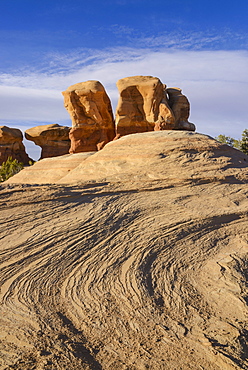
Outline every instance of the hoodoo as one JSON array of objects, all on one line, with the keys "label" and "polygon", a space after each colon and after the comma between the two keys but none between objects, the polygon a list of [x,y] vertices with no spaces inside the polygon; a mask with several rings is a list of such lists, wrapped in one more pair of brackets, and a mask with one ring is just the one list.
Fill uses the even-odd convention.
[{"label": "hoodoo", "polygon": [[122,136],[134,133],[165,130],[183,130],[194,131],[196,126],[188,121],[190,109],[190,105],[186,96],[182,94],[182,90],[178,88],[171,88],[167,89],[165,84],[162,83],[159,78],[150,76],[133,76],[121,79],[117,81],[117,85],[120,95],[116,111],[115,123],[114,120],[110,100],[102,84],[98,81],[87,81],[73,85],[63,92],[65,109],[67,109],[72,121],[72,128],[70,131],[70,135],[71,144],[70,153],[88,152],[100,150],[109,142]]},{"label": "hoodoo", "polygon": [[26,139],[32,141],[37,145],[41,147],[41,155],[40,159],[45,158],[60,156],[69,153],[70,144],[69,135],[70,128],[65,126],[61,126],[57,124],[52,124],[48,125],[44,125],[33,127],[25,131],[25,135]]},{"label": "hoodoo", "polygon": [[22,133],[19,129],[11,128],[10,128],[6,126],[0,126],[0,165],[8,159],[8,157],[12,157],[12,159],[16,159],[24,164],[28,164],[31,159],[28,156],[25,150],[25,148],[23,144],[23,137]]},{"label": "hoodoo", "polygon": [[133,133],[164,130],[184,130],[195,131],[195,125],[188,122],[190,107],[188,99],[181,93],[181,89],[175,88],[167,89],[165,84],[163,84],[158,78],[150,76],[134,76],[120,79],[117,84],[120,96],[116,112],[116,125],[117,137]]},{"label": "hoodoo", "polygon": [[67,90],[63,92],[65,107],[68,111],[72,120],[72,128],[70,132],[70,136],[71,144],[70,153],[74,153],[92,151],[96,151],[102,149],[106,143],[114,139],[115,135],[115,129],[111,103],[109,98],[102,84],[98,81],[85,81],[87,82],[78,83],[67,88]]}]

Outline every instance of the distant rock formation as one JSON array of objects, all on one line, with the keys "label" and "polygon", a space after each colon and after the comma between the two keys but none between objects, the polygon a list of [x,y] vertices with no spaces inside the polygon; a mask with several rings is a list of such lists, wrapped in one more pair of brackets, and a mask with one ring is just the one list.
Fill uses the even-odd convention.
[{"label": "distant rock formation", "polygon": [[47,125],[42,125],[31,128],[25,131],[25,135],[26,139],[34,142],[34,143],[42,148],[41,155],[40,159],[44,158],[60,156],[69,153],[70,144],[69,135],[70,128],[65,126],[61,126],[57,124],[51,124]]},{"label": "distant rock formation", "polygon": [[12,157],[13,159],[17,159],[18,161],[23,163],[24,165],[28,164],[31,159],[32,158],[29,158],[25,150],[25,148],[22,141],[23,141],[23,137],[22,133],[19,129],[11,128],[10,128],[6,126],[0,126],[0,165],[8,159],[8,157]]},{"label": "distant rock formation", "polygon": [[91,151],[96,151],[102,149],[106,143],[113,140],[115,136],[115,128],[111,104],[110,100],[102,84],[98,81],[93,81],[92,80],[73,85],[67,88],[67,90],[62,93],[64,97],[64,104],[70,115],[72,120],[72,128],[70,132],[70,136],[71,144],[70,153],[75,153]]},{"label": "distant rock formation", "polygon": [[120,95],[116,113],[116,127],[117,137],[133,133],[145,132],[155,130],[184,130],[195,131],[195,126],[188,122],[190,107],[188,99],[181,93],[181,89],[175,88],[166,89],[166,86],[158,78],[150,76],[134,76],[121,79],[117,82],[117,85]]}]

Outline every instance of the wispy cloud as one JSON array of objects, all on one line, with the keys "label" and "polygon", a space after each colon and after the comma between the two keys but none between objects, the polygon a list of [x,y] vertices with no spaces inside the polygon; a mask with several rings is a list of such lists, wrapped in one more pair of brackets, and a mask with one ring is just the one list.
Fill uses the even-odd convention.
[{"label": "wispy cloud", "polygon": [[38,124],[57,123],[70,125],[69,116],[63,106],[63,98],[61,92],[74,83],[85,81],[91,79],[101,81],[105,87],[115,108],[118,98],[118,92],[115,84],[118,79],[128,76],[137,75],[151,75],[159,77],[168,86],[179,86],[191,102],[191,115],[190,120],[196,124],[198,132],[202,132],[215,136],[222,133],[235,137],[239,137],[244,128],[247,128],[247,102],[248,78],[247,74],[248,56],[248,51],[233,51],[179,50],[164,48],[157,50],[153,48],[133,48],[128,47],[104,50],[79,50],[66,54],[50,54],[46,64],[30,71],[30,67],[16,73],[10,73],[0,74],[0,124],[5,124],[13,127],[28,128]]}]

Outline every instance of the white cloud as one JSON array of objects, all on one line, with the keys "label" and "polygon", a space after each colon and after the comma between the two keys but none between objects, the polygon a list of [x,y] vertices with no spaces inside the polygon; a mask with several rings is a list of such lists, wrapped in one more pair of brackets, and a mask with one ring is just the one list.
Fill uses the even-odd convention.
[{"label": "white cloud", "polygon": [[[198,132],[202,132],[214,136],[223,133],[238,138],[247,126],[247,104],[248,78],[247,74],[248,52],[244,51],[177,51],[141,49],[122,48],[120,49],[96,52],[94,57],[92,50],[87,60],[84,50],[83,56],[87,61],[80,61],[80,53],[56,56],[60,64],[66,66],[62,72],[60,68],[56,71],[56,62],[49,72],[40,71],[29,73],[27,69],[18,75],[7,74],[0,76],[0,122],[13,127],[31,127],[42,123],[46,124],[55,122],[70,125],[69,116],[63,106],[63,99],[61,92],[74,83],[95,79],[102,82],[111,98],[114,108],[118,98],[118,92],[115,84],[118,79],[128,76],[137,75],[150,75],[159,77],[168,86],[179,86],[191,102],[191,115],[190,120],[196,124]],[[54,64],[52,59],[50,65]]]},{"label": "white cloud", "polygon": [[[17,86],[8,86],[0,85],[0,108],[1,114],[0,121],[19,121],[23,123],[40,121],[43,122],[61,120],[65,120],[69,117],[63,106],[63,99],[60,91],[45,89],[32,88],[32,85],[30,88]],[[42,76],[40,76],[40,77],[42,81]]]}]

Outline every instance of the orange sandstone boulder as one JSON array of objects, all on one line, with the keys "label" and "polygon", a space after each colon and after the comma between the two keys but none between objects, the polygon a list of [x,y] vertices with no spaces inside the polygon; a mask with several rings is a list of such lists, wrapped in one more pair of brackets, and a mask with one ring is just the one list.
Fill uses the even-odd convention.
[{"label": "orange sandstone boulder", "polygon": [[110,100],[102,84],[98,81],[91,80],[70,86],[66,91],[62,92],[64,99],[64,104],[72,120],[72,128],[70,132],[70,136],[71,144],[70,153],[74,153],[92,151],[96,151],[102,149],[106,143],[113,140],[115,136],[115,128],[111,104]]},{"label": "orange sandstone boulder", "polygon": [[117,82],[117,85],[120,95],[116,113],[116,124],[117,138],[126,134],[145,132],[155,130],[155,131],[164,130],[185,130],[194,131],[195,127],[192,123],[188,122],[189,112],[190,108],[188,99],[182,94],[180,89],[174,88],[166,89],[166,86],[158,78],[150,76],[134,76],[121,79]]},{"label": "orange sandstone boulder", "polygon": [[182,130],[195,131],[195,126],[194,124],[189,122],[188,120],[190,112],[190,105],[188,100],[186,96],[182,94],[182,90],[179,88],[167,88],[166,91],[168,94],[169,98],[168,102],[170,107],[173,112],[175,119],[175,127],[174,129],[178,130]]},{"label": "orange sandstone boulder", "polygon": [[166,85],[164,85],[164,90],[163,97],[159,105],[159,111],[157,119],[155,122],[154,127],[154,131],[167,130],[171,130],[175,129],[176,125],[175,124],[175,117],[173,112],[169,104],[168,95],[167,97],[166,89]]},{"label": "orange sandstone boulder", "polygon": [[158,78],[150,76],[134,76],[124,78],[117,81],[117,85],[120,95],[116,112],[116,127],[117,137],[129,134],[145,132],[154,130],[154,126],[159,114],[159,106],[164,97],[164,86]]},{"label": "orange sandstone boulder", "polygon": [[12,128],[10,128],[6,126],[0,126],[0,165],[8,159],[8,157],[12,157],[13,159],[17,159],[18,161],[23,163],[24,165],[28,164],[31,159],[28,156],[25,150],[25,148],[22,141],[23,141],[23,136],[22,132],[18,129]]},{"label": "orange sandstone boulder", "polygon": [[41,155],[40,159],[44,158],[60,156],[69,153],[70,144],[69,135],[70,128],[65,126],[61,126],[57,124],[52,124],[48,125],[42,125],[31,128],[25,131],[25,135],[26,139],[34,142],[34,143],[42,148]]}]

